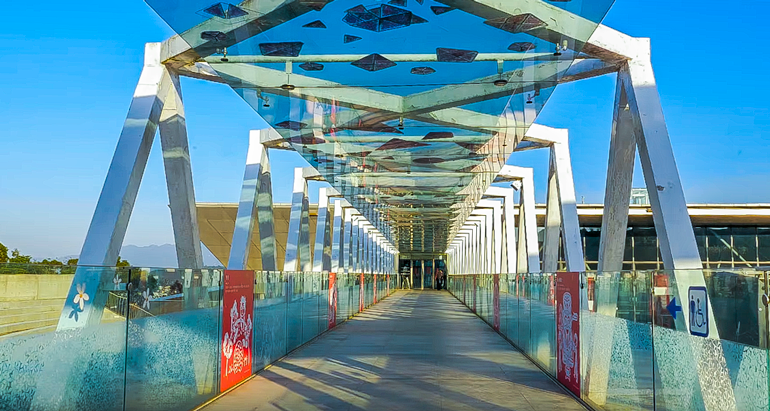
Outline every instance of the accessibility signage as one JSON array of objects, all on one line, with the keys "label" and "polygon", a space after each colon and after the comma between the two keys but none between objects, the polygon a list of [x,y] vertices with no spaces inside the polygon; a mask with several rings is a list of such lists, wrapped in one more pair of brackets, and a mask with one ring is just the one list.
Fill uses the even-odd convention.
[{"label": "accessibility signage", "polygon": [[708,337],[709,333],[709,321],[708,300],[708,296],[706,288],[702,286],[694,286],[689,288],[688,292],[689,314],[689,330],[691,335],[704,337]]}]

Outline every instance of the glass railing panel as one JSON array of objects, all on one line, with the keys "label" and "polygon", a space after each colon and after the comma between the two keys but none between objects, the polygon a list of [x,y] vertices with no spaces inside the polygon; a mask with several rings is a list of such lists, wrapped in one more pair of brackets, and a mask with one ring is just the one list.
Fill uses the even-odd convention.
[{"label": "glass railing panel", "polygon": [[517,344],[521,350],[526,353],[530,353],[530,345],[531,331],[530,327],[531,321],[530,281],[530,276],[527,274],[521,274],[517,282],[519,290],[518,319],[519,324]]},{"label": "glass railing panel", "polygon": [[360,307],[362,306],[364,295],[363,289],[362,278],[360,274],[356,273],[351,273],[354,277],[354,287],[352,291],[353,297],[353,313],[357,313],[361,311]]},{"label": "glass railing panel", "polygon": [[304,278],[300,272],[290,272],[287,273],[289,289],[288,292],[287,319],[287,350],[291,351],[303,344],[303,330],[302,326],[303,314],[303,294]]},{"label": "glass railing panel", "polygon": [[653,409],[654,380],[652,333],[650,318],[650,301],[652,278],[650,272],[624,272],[620,273],[588,273],[581,278],[583,290],[589,290],[581,301],[580,330],[582,381],[583,399],[598,408],[609,409],[625,408],[642,409]]},{"label": "glass railing panel", "polygon": [[[718,270],[678,270],[655,273],[655,288],[654,345],[657,364],[655,379],[656,394],[655,401],[656,408],[671,410],[702,408],[770,409],[767,344],[767,279],[764,271]],[[689,312],[687,318],[681,314],[683,308]]]},{"label": "glass railing panel", "polygon": [[[0,279],[4,291],[0,297],[0,385],[0,409],[27,410],[34,406],[40,409],[90,409],[123,410],[125,379],[126,305],[118,301],[125,298],[125,285],[128,274],[127,270],[105,267],[46,266],[35,264],[0,264]],[[95,293],[79,292],[72,300],[68,297],[76,269],[79,276],[96,279],[99,285]],[[57,330],[60,317],[83,322],[82,327]],[[85,323],[84,310],[98,310],[89,323]],[[112,308],[102,311],[106,301]],[[99,390],[89,389],[93,385],[101,386]]]},{"label": "glass railing panel", "polygon": [[500,320],[499,324],[500,328],[499,330],[502,335],[508,337],[508,310],[507,312],[508,298],[509,296],[507,288],[508,278],[508,274],[503,273],[499,275],[499,310]]},{"label": "glass railing panel", "polygon": [[364,274],[364,308],[368,308],[372,303],[372,293],[373,289],[372,284],[372,277],[368,274]]},{"label": "glass railing panel", "polygon": [[488,322],[486,315],[486,275],[476,275],[477,282],[476,283],[477,287],[475,297],[477,299],[476,304],[477,313],[483,320]]},{"label": "glass railing panel", "polygon": [[490,276],[486,274],[477,275],[477,286],[478,286],[476,298],[478,299],[477,304],[478,314],[483,320],[489,324],[493,323],[492,322],[489,312],[490,307],[489,300],[489,292]]},{"label": "glass railing panel", "polygon": [[[220,359],[219,342],[221,281],[222,270],[199,270],[131,268],[128,286],[128,314],[126,366],[126,409],[174,410],[191,408],[213,397],[218,391],[219,374],[217,369]],[[245,312],[246,304],[242,301],[236,317],[244,323],[243,329],[249,333],[242,338],[250,344],[252,323],[251,312]]]},{"label": "glass railing panel", "polygon": [[330,312],[329,309],[330,302],[329,297],[329,273],[323,272],[325,273],[318,273],[320,287],[318,291],[318,327],[319,333],[327,331],[330,318],[329,317]]},{"label": "glass railing panel", "polygon": [[529,355],[542,367],[554,375],[556,374],[556,307],[554,303],[555,289],[555,274],[532,274],[531,281],[532,292],[530,301],[531,307],[531,343]]},{"label": "glass railing panel", "polygon": [[338,305],[337,324],[341,323],[349,317],[350,307],[350,295],[349,278],[347,274],[343,273],[337,273],[337,281]]},{"label": "glass railing panel", "polygon": [[519,344],[519,301],[518,274],[512,273],[507,276],[506,287],[507,291],[505,297],[505,299],[500,301],[505,303],[506,319],[506,336],[517,345]]},{"label": "glass railing panel", "polygon": [[253,368],[254,372],[262,369],[287,353],[287,285],[286,276],[281,272],[257,272],[255,278],[254,313]]},{"label": "glass railing panel", "polygon": [[303,279],[303,292],[301,293],[302,301],[302,344],[306,343],[318,335],[318,290],[319,286],[316,281],[317,277],[316,273],[306,272],[298,273]]}]

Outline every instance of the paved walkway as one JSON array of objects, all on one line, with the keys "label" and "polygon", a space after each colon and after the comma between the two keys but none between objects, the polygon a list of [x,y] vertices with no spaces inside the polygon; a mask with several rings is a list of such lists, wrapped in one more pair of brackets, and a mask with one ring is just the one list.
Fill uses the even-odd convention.
[{"label": "paved walkway", "polygon": [[204,411],[227,410],[409,410],[585,410],[582,406],[567,394],[513,347],[448,293],[432,291],[397,293],[278,362],[232,392],[209,405]]}]

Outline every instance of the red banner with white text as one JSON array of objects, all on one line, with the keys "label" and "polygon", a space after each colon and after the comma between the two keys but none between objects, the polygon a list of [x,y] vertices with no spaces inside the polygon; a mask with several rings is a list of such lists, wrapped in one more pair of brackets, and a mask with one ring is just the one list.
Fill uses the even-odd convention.
[{"label": "red banner with white text", "polygon": [[579,319],[580,297],[580,273],[556,273],[556,287],[557,343],[557,379],[565,386],[576,395],[580,396],[580,334]]},{"label": "red banner with white text", "polygon": [[252,357],[253,309],[255,272],[246,270],[225,270],[224,277],[223,293],[222,340],[220,378],[220,388],[223,392],[251,375],[252,369]]}]

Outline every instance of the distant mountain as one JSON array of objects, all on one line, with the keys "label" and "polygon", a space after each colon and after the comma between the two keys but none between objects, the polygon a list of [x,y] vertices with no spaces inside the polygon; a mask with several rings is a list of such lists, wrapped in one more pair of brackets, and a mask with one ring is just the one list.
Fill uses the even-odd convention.
[{"label": "distant mountain", "polygon": [[[155,267],[162,267],[173,268],[177,267],[177,263],[176,250],[174,244],[165,244],[161,245],[150,245],[146,246],[124,245],[121,250],[120,255],[122,259],[128,261],[132,266]],[[219,266],[222,264],[203,246],[203,257],[205,266]]]},{"label": "distant mountain", "polygon": [[[163,244],[161,245],[150,245],[146,246],[124,245],[120,252],[120,257],[124,260],[128,261],[133,266],[146,267],[177,268],[176,250],[174,244]],[[222,265],[209,250],[203,247],[203,253],[204,265],[212,267]],[[72,258],[78,258],[78,255],[70,255],[55,258],[63,263]]]},{"label": "distant mountain", "polygon": [[122,259],[128,261],[132,266],[155,267],[165,267],[172,268],[177,267],[177,263],[175,246],[171,244],[165,244],[161,245],[150,245],[146,246],[124,245],[119,253]]}]

